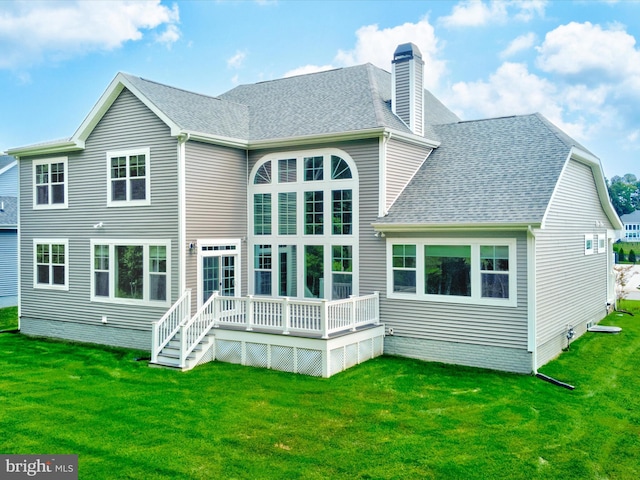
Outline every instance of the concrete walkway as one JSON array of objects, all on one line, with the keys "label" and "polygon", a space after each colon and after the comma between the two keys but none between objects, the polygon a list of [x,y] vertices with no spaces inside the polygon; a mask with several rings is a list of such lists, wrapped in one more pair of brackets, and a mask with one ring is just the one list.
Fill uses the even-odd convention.
[{"label": "concrete walkway", "polygon": [[640,286],[640,265],[634,265],[631,270],[632,272],[628,278],[628,282],[624,290],[626,294],[625,298],[631,300],[640,300],[640,289],[637,287]]}]

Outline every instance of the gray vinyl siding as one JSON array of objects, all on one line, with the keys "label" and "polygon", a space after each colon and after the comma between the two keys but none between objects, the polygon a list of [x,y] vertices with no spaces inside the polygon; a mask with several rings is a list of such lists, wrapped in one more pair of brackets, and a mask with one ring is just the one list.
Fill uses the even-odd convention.
[{"label": "gray vinyl siding", "polygon": [[17,296],[18,273],[17,272],[17,230],[6,230],[0,229],[0,297],[12,297]]},{"label": "gray vinyl siding", "polygon": [[12,167],[5,171],[0,177],[0,196],[18,196],[18,169],[16,164]]},{"label": "gray vinyl siding", "polygon": [[[497,232],[477,233],[471,234],[440,233],[436,234],[403,234],[396,237],[421,239],[428,238],[466,238],[473,240],[484,238],[497,238],[516,239],[517,275],[517,307],[509,307],[478,305],[385,298],[381,303],[381,318],[387,327],[393,328],[395,337],[409,337],[427,340],[451,342],[527,350],[528,329],[527,324],[528,313],[527,282],[527,249],[525,232]],[[386,293],[386,270],[382,269],[379,275],[381,282],[378,287]],[[395,235],[387,234],[387,239],[393,239]]]},{"label": "gray vinyl siding", "polygon": [[[189,141],[186,145],[186,244],[201,239],[247,239],[247,164],[246,151],[237,149]],[[192,288],[192,301],[197,303],[197,254],[187,254],[187,288]],[[240,270],[241,276],[240,295],[247,295],[246,263],[247,259],[247,243],[243,241],[241,247],[241,263]]]},{"label": "gray vinyl siding", "polygon": [[391,137],[387,143],[386,156],[386,187],[385,212],[391,206],[398,196],[404,189],[428,156],[432,149],[428,147],[408,143]]},{"label": "gray vinyl siding", "polygon": [[593,234],[595,239],[597,234],[606,234],[612,227],[600,204],[592,171],[589,167],[571,159],[561,177],[549,208],[543,228],[536,236],[536,293],[537,313],[536,340],[538,348],[537,365],[542,365],[558,355],[565,346],[567,325],[575,326],[578,334],[583,333],[585,324],[599,322],[606,315],[608,253],[584,254],[584,234]]},{"label": "gray vinyl siding", "polygon": [[[103,315],[107,316],[108,323],[103,327],[150,331],[150,324],[164,314],[166,308],[153,306],[92,302],[90,298],[92,252],[90,246],[90,239],[146,239],[169,240],[171,244],[171,282],[169,294],[172,303],[179,295],[177,143],[170,135],[169,128],[130,92],[125,89],[99,122],[87,140],[84,151],[67,154],[68,209],[33,210],[32,158],[21,159],[20,177],[21,239],[21,304],[22,324],[26,332],[40,320],[101,326]],[[150,147],[151,206],[107,207],[107,151],[123,150]],[[68,239],[69,291],[34,289],[33,238],[57,238]],[[136,347],[149,349],[151,341],[149,332],[148,342]],[[104,222],[104,228],[95,230],[92,226],[99,222]],[[66,327],[58,330],[66,335],[74,330]],[[95,338],[96,343],[109,343],[100,338]],[[121,338],[117,334],[107,338]],[[65,154],[51,155],[57,157]]]},{"label": "gray vinyl siding", "polygon": [[408,126],[410,123],[410,114],[411,110],[410,106],[411,88],[412,85],[410,79],[410,62],[402,62],[395,65],[395,73],[396,79],[395,88],[396,88],[394,101],[396,102],[395,107],[395,112]]}]

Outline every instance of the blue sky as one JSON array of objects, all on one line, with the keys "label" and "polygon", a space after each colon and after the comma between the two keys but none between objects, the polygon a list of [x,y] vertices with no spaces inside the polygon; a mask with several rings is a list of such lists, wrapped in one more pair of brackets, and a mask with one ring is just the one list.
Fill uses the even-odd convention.
[{"label": "blue sky", "polygon": [[640,172],[640,1],[398,1],[153,1],[0,1],[0,150],[71,136],[119,70],[199,93],[218,95],[238,85],[369,62],[389,71],[391,55],[399,43],[412,42],[420,47],[426,63],[425,86],[465,120],[540,112],[600,157],[607,177]]}]

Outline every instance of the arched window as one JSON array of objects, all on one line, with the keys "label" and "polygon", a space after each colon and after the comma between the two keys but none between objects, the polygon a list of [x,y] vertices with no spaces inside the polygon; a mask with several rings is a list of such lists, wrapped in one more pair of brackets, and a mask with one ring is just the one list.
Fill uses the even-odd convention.
[{"label": "arched window", "polygon": [[346,152],[335,149],[269,154],[256,163],[251,172],[249,182],[249,253],[250,257],[249,288],[256,295],[338,299],[358,294],[358,179],[355,163]]}]

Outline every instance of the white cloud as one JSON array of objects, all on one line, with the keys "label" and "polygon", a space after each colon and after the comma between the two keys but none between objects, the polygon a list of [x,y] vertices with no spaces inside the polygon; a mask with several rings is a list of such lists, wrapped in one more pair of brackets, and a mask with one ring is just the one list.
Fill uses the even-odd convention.
[{"label": "white cloud", "polygon": [[446,27],[454,28],[457,27],[476,27],[491,24],[498,24],[505,23],[509,18],[510,11],[513,11],[513,18],[519,21],[527,22],[531,20],[536,16],[544,16],[545,7],[547,2],[543,0],[493,0],[489,2],[485,2],[481,0],[464,0],[453,7],[451,15],[438,18],[439,23]]},{"label": "white cloud", "polygon": [[529,33],[519,36],[512,41],[510,43],[507,48],[500,53],[500,58],[508,58],[524,50],[530,49],[535,43],[537,39],[535,33],[529,31]]},{"label": "white cloud", "polygon": [[421,52],[425,63],[425,87],[429,89],[435,89],[446,69],[445,62],[437,58],[440,48],[433,27],[425,17],[416,23],[407,23],[398,26],[380,30],[377,24],[360,27],[356,32],[356,46],[351,50],[339,50],[334,59],[334,64],[318,65],[307,65],[296,68],[286,73],[286,77],[323,71],[341,67],[370,63],[391,72],[391,63],[395,50],[398,45],[411,42],[417,45]]},{"label": "white cloud", "polygon": [[635,47],[635,38],[627,33],[620,25],[614,25],[609,28],[604,29],[599,25],[588,22],[582,23],[571,22],[547,33],[544,42],[538,49],[539,55],[537,64],[543,71],[570,76],[582,75],[588,80],[587,74],[591,75],[591,80],[616,79],[623,79],[630,75],[640,75],[640,52]]},{"label": "white cloud", "polygon": [[88,2],[76,0],[68,2],[50,2],[44,1],[22,2],[3,2],[3,9],[0,13],[0,50],[3,54],[0,58],[0,68],[11,68],[34,64],[47,58],[65,59],[75,55],[97,50],[111,50],[119,47],[127,41],[136,41],[143,38],[143,30],[152,30],[165,26],[164,32],[156,35],[156,40],[168,45],[177,40],[181,34],[176,25],[179,21],[179,11],[176,5],[170,8],[161,4],[160,0],[144,1],[117,0],[111,1],[94,1]]},{"label": "white cloud", "polygon": [[334,69],[335,67],[331,65],[325,65],[321,66],[308,64],[304,66],[298,67],[285,73],[283,77],[289,77],[307,74],[320,72]]},{"label": "white cloud", "polygon": [[237,51],[234,56],[233,56],[227,60],[227,64],[228,68],[232,68],[237,69],[241,67],[246,57],[246,52],[241,51]]},{"label": "white cloud", "polygon": [[586,124],[584,119],[579,116],[573,122],[564,118],[564,106],[562,102],[562,93],[549,81],[529,72],[525,64],[505,62],[490,77],[488,81],[466,82],[459,82],[452,85],[450,92],[444,103],[454,110],[465,112],[465,117],[480,118],[527,114],[539,112],[560,128],[576,139],[584,139],[586,135]]},{"label": "white cloud", "polygon": [[447,27],[455,27],[478,26],[487,24],[491,21],[498,23],[504,22],[507,18],[506,2],[493,2],[487,4],[479,0],[466,0],[454,6],[451,15],[439,18],[439,22]]},{"label": "white cloud", "polygon": [[438,58],[440,46],[432,26],[426,17],[416,23],[407,23],[394,27],[380,30],[378,25],[370,25],[362,27],[356,31],[357,40],[354,49],[347,51],[340,50],[336,56],[335,61],[339,64],[345,66],[360,64],[369,62],[388,71],[391,71],[391,63],[396,47],[401,44],[411,42],[418,46],[425,62],[425,88],[434,89],[446,70],[445,62]]}]

